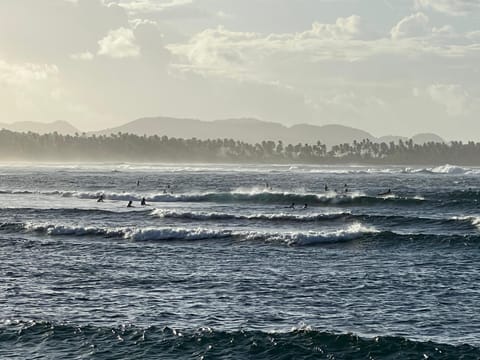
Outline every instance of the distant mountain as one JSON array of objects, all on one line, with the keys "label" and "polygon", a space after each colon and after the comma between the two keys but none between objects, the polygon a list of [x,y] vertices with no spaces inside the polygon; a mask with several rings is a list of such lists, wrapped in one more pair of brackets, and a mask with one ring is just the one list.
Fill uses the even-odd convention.
[{"label": "distant mountain", "polygon": [[430,142],[438,143],[442,143],[446,142],[439,136],[435,134],[429,133],[422,133],[420,134],[414,135],[412,138],[413,142],[417,144],[422,144]]},{"label": "distant mountain", "polygon": [[[422,133],[412,136],[412,138],[411,138],[414,144],[417,144],[422,145],[429,142],[439,143],[443,143],[446,141],[439,136],[435,134],[431,133]],[[409,138],[401,136],[396,136],[390,135],[388,136],[384,136],[377,138],[377,142],[383,142],[388,143],[392,142],[396,143],[400,140],[404,141],[404,142],[409,140]]]},{"label": "distant mountain", "polygon": [[329,146],[341,143],[351,142],[357,140],[369,139],[373,141],[376,138],[367,132],[354,128],[338,125],[331,125],[319,126],[304,124],[287,127],[278,123],[261,121],[257,119],[247,118],[207,121],[162,117],[151,117],[138,119],[121,126],[104,130],[95,134],[130,133],[141,135],[154,135],[184,138],[212,139],[221,138],[230,138],[251,143],[257,143],[265,140],[282,141],[289,144],[306,143],[314,143],[318,141]]},{"label": "distant mountain", "polygon": [[406,141],[409,139],[407,137],[390,135],[385,135],[387,136],[382,136],[376,139],[377,142],[381,143],[383,142],[388,144],[391,142],[398,143],[399,140]]},{"label": "distant mountain", "polygon": [[48,123],[35,122],[31,121],[24,121],[8,124],[4,123],[0,123],[0,129],[5,129],[18,132],[32,132],[41,134],[50,133],[56,132],[63,135],[72,134],[80,131],[74,127],[66,121],[56,121]]},{"label": "distant mountain", "polygon": [[[319,141],[329,147],[335,145],[368,139],[373,142],[389,142],[408,141],[407,137],[389,135],[377,138],[368,132],[355,128],[335,124],[319,126],[308,124],[300,124],[289,127],[273,122],[268,122],[252,118],[239,118],[211,121],[204,121],[195,119],[164,117],[146,117],[129,122],[121,126],[90,133],[97,134],[127,133],[141,135],[156,135],[180,138],[215,139],[229,138],[250,143],[255,143],[267,140],[282,141],[286,144],[308,143],[313,144]],[[65,121],[58,121],[47,123],[26,121],[8,124],[0,123],[0,129],[6,129],[19,132],[33,132],[42,134],[56,132],[63,135],[80,133],[80,131]],[[442,138],[437,135],[429,133],[425,133],[412,136],[413,143],[422,144],[428,142],[445,142]]]}]

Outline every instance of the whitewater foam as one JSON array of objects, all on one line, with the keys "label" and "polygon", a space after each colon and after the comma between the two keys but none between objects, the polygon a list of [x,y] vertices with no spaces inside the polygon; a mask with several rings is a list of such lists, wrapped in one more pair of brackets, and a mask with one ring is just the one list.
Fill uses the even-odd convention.
[{"label": "whitewater foam", "polygon": [[329,213],[297,214],[283,212],[279,213],[260,213],[248,215],[216,212],[184,212],[175,210],[163,209],[156,209],[150,214],[163,218],[175,218],[195,220],[254,220],[277,221],[290,221],[309,222],[325,220],[332,220],[346,218],[352,214],[347,212]]},{"label": "whitewater foam", "polygon": [[134,241],[154,241],[185,240],[189,241],[198,240],[209,240],[230,238],[235,240],[277,242],[301,246],[353,240],[367,234],[372,234],[380,232],[372,227],[367,227],[359,223],[355,223],[348,227],[329,232],[319,232],[315,231],[299,232],[246,231],[227,229],[192,228],[166,227],[155,228],[151,227],[144,228],[76,226],[64,224],[13,223],[11,224],[1,224],[0,229],[11,226],[21,231],[32,233],[44,234],[50,236],[99,236],[107,238],[121,238]]}]

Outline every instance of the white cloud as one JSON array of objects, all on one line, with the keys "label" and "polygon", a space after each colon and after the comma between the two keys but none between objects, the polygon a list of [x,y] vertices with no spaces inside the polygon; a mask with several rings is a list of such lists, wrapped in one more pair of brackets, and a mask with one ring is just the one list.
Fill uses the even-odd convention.
[{"label": "white cloud", "polygon": [[88,51],[85,52],[72,54],[69,56],[74,60],[79,60],[88,61],[93,59],[95,55]]},{"label": "white cloud", "polygon": [[[324,24],[314,23],[311,28],[303,32],[276,34],[262,34],[254,32],[237,32],[231,31],[222,26],[205,30],[193,36],[188,42],[167,45],[167,49],[178,58],[173,68],[182,72],[194,72],[206,75],[215,75],[238,79],[273,82],[285,77],[286,72],[300,74],[300,69],[311,64],[326,62],[356,62],[383,56],[391,56],[397,59],[433,57],[457,58],[471,56],[480,56],[480,43],[467,39],[466,35],[451,36],[451,27],[446,27],[438,29],[430,27],[428,19],[424,14],[418,13],[401,20],[392,30],[390,36],[376,39],[363,39],[360,17],[339,18],[334,24]],[[282,72],[277,71],[280,63]]]},{"label": "white cloud", "polygon": [[114,30],[109,31],[107,35],[102,39],[98,42],[99,46],[98,55],[104,55],[109,56],[113,58],[119,58],[136,57],[140,55],[140,48],[135,42],[135,36],[132,30],[127,28],[121,27],[121,28]]},{"label": "white cloud", "polygon": [[337,39],[351,39],[356,37],[360,35],[361,31],[361,21],[360,17],[356,15],[351,16],[346,18],[338,18],[334,24],[322,24],[317,22],[312,25],[312,29],[301,34],[300,38],[306,39],[307,38],[314,38]]},{"label": "white cloud", "polygon": [[307,62],[333,58],[352,61],[360,57],[368,56],[370,50],[365,42],[358,39],[361,35],[360,18],[356,15],[345,18],[340,18],[333,24],[326,24],[314,23],[310,29],[299,33],[269,34],[265,35],[253,32],[237,32],[231,31],[222,26],[212,29],[205,30],[193,36],[186,44],[170,44],[167,48],[175,55],[184,60],[184,64],[177,64],[175,68],[185,71],[192,71],[236,77],[258,76],[250,70],[264,64],[274,57],[283,53],[285,59],[299,56]]},{"label": "white cloud", "polygon": [[476,0],[415,0],[415,9],[427,9],[429,8],[439,12],[455,16],[463,16],[467,15],[472,12],[480,9],[480,1]]},{"label": "white cloud", "polygon": [[424,14],[420,12],[406,17],[400,21],[397,25],[393,27],[390,33],[392,38],[395,39],[404,38],[419,37],[427,35],[431,33],[431,28],[429,24],[429,18]]},{"label": "white cloud", "polygon": [[128,21],[132,28],[135,29],[136,29],[141,26],[146,25],[150,25],[154,27],[158,28],[158,23],[155,21],[148,19],[135,18],[133,19],[129,19]]},{"label": "white cloud", "polygon": [[427,87],[427,92],[433,101],[445,107],[447,114],[454,117],[466,114],[469,100],[469,96],[468,92],[463,89],[461,85],[455,84],[434,84]]},{"label": "white cloud", "polygon": [[114,4],[119,6],[125,9],[129,12],[133,14],[139,13],[158,12],[177,7],[188,5],[193,3],[193,0],[169,0],[165,1],[159,0],[104,0],[104,3],[108,6]]},{"label": "white cloud", "polygon": [[58,73],[58,69],[56,65],[40,64],[28,63],[20,64],[9,63],[0,59],[0,83],[4,83],[8,85],[26,86],[31,82],[45,80],[54,76]]}]

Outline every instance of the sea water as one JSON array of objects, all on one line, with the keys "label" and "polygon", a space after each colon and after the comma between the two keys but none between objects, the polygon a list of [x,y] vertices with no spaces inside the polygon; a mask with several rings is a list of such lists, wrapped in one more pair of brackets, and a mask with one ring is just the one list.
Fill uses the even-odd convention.
[{"label": "sea water", "polygon": [[[5,165],[0,166],[0,359],[65,359],[69,358],[118,359],[323,359],[480,359],[480,169],[445,166],[435,168],[232,165],[134,165],[130,164],[74,165]],[[96,202],[103,193],[104,202]],[[139,205],[143,197],[148,205]],[[131,199],[134,207],[125,206]]]}]

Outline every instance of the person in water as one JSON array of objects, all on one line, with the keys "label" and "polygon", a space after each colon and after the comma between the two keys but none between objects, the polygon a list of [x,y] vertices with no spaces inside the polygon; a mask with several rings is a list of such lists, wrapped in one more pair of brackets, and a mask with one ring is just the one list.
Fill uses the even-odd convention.
[{"label": "person in water", "polygon": [[146,200],[144,196],[141,200],[141,204],[142,206],[146,206],[147,204],[146,205]]},{"label": "person in water", "polygon": [[327,184],[325,184],[324,189],[325,192],[329,191],[328,190],[328,188]]},{"label": "person in water", "polygon": [[133,204],[132,200],[130,200],[127,205],[127,207],[130,207],[128,208],[133,207],[132,203]]},{"label": "person in water", "polygon": [[378,194],[380,196],[390,195],[391,193],[391,189],[388,189],[388,190],[382,193]]},{"label": "person in water", "polygon": [[305,203],[303,209],[307,209],[308,208],[308,204]]},{"label": "person in water", "polygon": [[137,180],[137,187],[140,186],[140,180]]},{"label": "person in water", "polygon": [[291,205],[286,208],[292,209],[295,209],[295,203],[292,203]]},{"label": "person in water", "polygon": [[98,197],[97,202],[104,202],[104,195],[102,194]]}]

